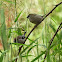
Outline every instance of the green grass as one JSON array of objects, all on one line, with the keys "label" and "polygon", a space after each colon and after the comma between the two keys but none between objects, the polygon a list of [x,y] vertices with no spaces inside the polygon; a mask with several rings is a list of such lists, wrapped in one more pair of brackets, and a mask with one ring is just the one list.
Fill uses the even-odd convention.
[{"label": "green grass", "polygon": [[[26,38],[28,34],[34,26],[34,24],[33,24],[26,18],[29,13],[34,13],[42,15],[47,14],[54,6],[55,5],[60,2],[62,1],[60,0],[56,1],[58,0],[53,1],[55,0],[48,0],[50,1],[46,0],[47,1],[43,0],[27,0],[29,1],[25,0],[14,0],[16,1],[9,0],[11,1],[3,0],[3,1],[1,0],[0,5],[0,38],[1,38],[4,50],[0,50],[0,60],[1,58],[0,62],[15,62],[15,59],[18,58],[18,61],[16,62],[43,62],[44,58],[44,56],[46,49],[48,49],[48,54],[46,60],[45,58],[45,62],[62,62],[62,56],[61,58],[62,54],[62,30],[59,31],[55,37],[52,44],[49,49],[48,48],[49,42],[53,36],[61,22],[62,22],[62,4],[55,9],[40,25],[33,31],[27,40],[25,44],[24,46],[24,44],[20,44],[16,43],[13,42],[15,37],[17,37],[19,35],[23,35],[26,30],[27,34],[26,32]],[[19,46],[20,46],[23,45],[23,47],[19,55],[19,58],[17,55],[19,50]]]}]

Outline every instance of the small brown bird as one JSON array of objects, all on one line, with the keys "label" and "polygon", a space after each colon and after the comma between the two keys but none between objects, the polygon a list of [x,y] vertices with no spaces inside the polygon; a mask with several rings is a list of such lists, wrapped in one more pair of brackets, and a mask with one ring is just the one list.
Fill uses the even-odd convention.
[{"label": "small brown bird", "polygon": [[31,22],[35,24],[41,23],[42,21],[43,16],[42,16],[35,14],[29,14],[27,17],[30,21]]},{"label": "small brown bird", "polygon": [[23,44],[25,40],[25,32],[24,35],[17,36],[14,40],[15,43],[19,43]]}]

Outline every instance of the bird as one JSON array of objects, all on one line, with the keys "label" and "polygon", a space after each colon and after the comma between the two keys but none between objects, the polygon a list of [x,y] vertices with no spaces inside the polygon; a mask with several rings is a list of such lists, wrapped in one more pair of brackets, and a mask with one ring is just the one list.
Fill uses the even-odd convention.
[{"label": "bird", "polygon": [[19,43],[24,44],[25,40],[25,34],[27,33],[24,33],[24,35],[20,35],[15,38],[14,39],[14,43]]},{"label": "bird", "polygon": [[30,20],[31,23],[37,24],[41,23],[44,16],[45,15],[41,16],[36,14],[30,14],[26,17]]}]

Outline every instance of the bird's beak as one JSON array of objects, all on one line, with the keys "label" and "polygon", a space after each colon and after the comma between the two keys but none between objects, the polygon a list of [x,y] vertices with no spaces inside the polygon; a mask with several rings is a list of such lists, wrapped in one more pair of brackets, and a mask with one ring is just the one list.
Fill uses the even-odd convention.
[{"label": "bird's beak", "polygon": [[29,15],[26,17],[29,18]]}]

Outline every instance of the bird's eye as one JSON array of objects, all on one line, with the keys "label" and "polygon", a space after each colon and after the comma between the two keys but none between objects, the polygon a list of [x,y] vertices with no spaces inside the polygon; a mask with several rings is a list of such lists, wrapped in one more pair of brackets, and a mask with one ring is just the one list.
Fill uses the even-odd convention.
[{"label": "bird's eye", "polygon": [[26,37],[24,36],[21,38],[24,39]]}]

